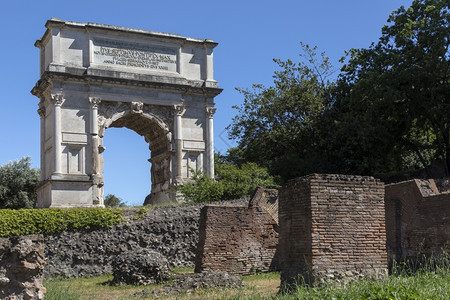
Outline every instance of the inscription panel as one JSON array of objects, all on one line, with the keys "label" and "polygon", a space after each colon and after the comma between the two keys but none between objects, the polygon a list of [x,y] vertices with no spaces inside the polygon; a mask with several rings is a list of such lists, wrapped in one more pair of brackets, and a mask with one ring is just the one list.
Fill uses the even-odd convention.
[{"label": "inscription panel", "polygon": [[103,39],[93,39],[93,61],[94,63],[120,67],[124,67],[139,68],[149,70],[172,72],[176,72],[177,67],[177,49],[163,46],[134,43],[122,41]]}]

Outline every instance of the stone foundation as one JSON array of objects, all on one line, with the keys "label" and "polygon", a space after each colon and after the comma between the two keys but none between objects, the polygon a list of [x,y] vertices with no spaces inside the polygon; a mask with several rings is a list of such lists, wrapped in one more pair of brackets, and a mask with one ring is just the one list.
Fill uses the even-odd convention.
[{"label": "stone foundation", "polygon": [[362,276],[383,276],[387,274],[387,263],[384,202],[384,184],[371,177],[314,174],[293,180],[280,190],[279,199],[279,223],[280,227],[279,250],[282,289],[290,288],[294,284],[313,284],[325,280],[345,280]]},{"label": "stone foundation", "polygon": [[44,244],[42,235],[29,235],[25,236],[8,238],[0,238],[0,299],[20,300],[21,299],[43,299],[46,291],[42,284],[45,263],[44,258]]}]

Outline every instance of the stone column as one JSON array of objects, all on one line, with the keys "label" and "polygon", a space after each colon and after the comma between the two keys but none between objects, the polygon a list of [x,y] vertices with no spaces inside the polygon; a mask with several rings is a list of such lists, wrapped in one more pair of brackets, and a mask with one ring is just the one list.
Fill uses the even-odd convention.
[{"label": "stone column", "polygon": [[184,114],[185,110],[184,105],[180,104],[182,105],[176,105],[174,106],[175,110],[175,130],[176,152],[176,173],[175,181],[176,179],[176,184],[178,184],[182,183],[182,152],[183,148],[182,127],[182,115]]},{"label": "stone column", "polygon": [[90,111],[90,128],[91,150],[91,173],[93,181],[93,205],[103,205],[102,189],[103,185],[102,166],[101,156],[104,149],[100,143],[98,135],[98,106],[101,102],[100,98],[93,97],[89,97]]},{"label": "stone column", "polygon": [[91,150],[91,175],[99,174],[99,151],[98,146],[99,148],[98,133],[98,106],[102,100],[100,98],[90,97],[89,96],[90,112],[90,128]]},{"label": "stone column", "polygon": [[46,110],[44,105],[43,102],[39,102],[39,107],[37,111],[40,117],[40,179],[41,181],[45,180],[46,171],[45,168],[45,122]]},{"label": "stone column", "polygon": [[90,131],[91,135],[98,135],[98,120],[97,122],[98,116],[98,105],[100,104],[101,100],[100,98],[90,97],[89,100],[91,112],[90,110]]},{"label": "stone column", "polygon": [[52,100],[54,105],[53,110],[54,122],[53,126],[54,132],[53,137],[54,135],[54,142],[55,168],[53,174],[58,175],[62,173],[61,166],[61,144],[62,140],[61,127],[61,106],[64,101],[63,94],[52,94]]},{"label": "stone column", "polygon": [[207,171],[210,177],[210,178],[214,178],[214,141],[213,120],[213,116],[216,111],[216,108],[212,107],[206,107],[207,123],[207,136],[206,140],[207,162]]}]

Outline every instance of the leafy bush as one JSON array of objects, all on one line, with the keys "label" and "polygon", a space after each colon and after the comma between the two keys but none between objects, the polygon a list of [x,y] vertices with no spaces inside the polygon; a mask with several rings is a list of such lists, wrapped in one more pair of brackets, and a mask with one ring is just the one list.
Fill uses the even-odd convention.
[{"label": "leafy bush", "polygon": [[198,203],[207,202],[211,202],[221,200],[223,193],[223,185],[206,175],[199,171],[194,170],[190,169],[193,174],[192,178],[193,182],[186,183],[182,186],[178,187],[177,190],[181,192],[186,200],[190,202]]},{"label": "leafy bush", "polygon": [[190,169],[193,175],[191,181],[175,189],[181,192],[187,201],[198,203],[237,199],[247,197],[259,186],[267,188],[274,188],[278,187],[275,182],[273,177],[269,175],[267,169],[259,166],[255,163],[244,163],[241,167],[229,162],[218,162],[216,165],[216,181],[208,176],[197,170]]},{"label": "leafy bush", "polygon": [[63,231],[74,231],[105,228],[120,223],[123,219],[121,209],[87,208],[59,209],[20,209],[19,210],[5,209],[0,209],[0,237],[5,237],[32,234],[51,234]]},{"label": "leafy bush", "polygon": [[244,163],[240,168],[236,165],[231,163],[218,163],[216,166],[216,176],[222,186],[224,192],[222,196],[223,200],[237,199],[250,196],[258,185],[259,186],[267,188],[276,188],[278,187],[275,182],[273,177],[269,175],[267,169],[259,166],[255,163]]},{"label": "leafy bush", "polygon": [[13,209],[26,208],[35,208],[37,196],[35,190],[40,180],[39,169],[31,169],[31,157],[25,157],[18,161],[16,160],[0,166],[0,208],[9,208]]}]

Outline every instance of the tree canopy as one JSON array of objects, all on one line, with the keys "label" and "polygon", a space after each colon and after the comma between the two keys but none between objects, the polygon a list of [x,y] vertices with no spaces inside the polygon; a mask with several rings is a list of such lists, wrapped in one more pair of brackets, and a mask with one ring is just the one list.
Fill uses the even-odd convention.
[{"label": "tree canopy", "polygon": [[238,113],[233,119],[232,124],[228,127],[230,137],[238,141],[243,160],[257,163],[262,166],[266,167],[274,174],[278,174],[286,179],[312,171],[314,167],[310,162],[317,161],[314,157],[316,153],[314,150],[318,145],[316,121],[329,106],[329,95],[332,85],[328,78],[334,70],[324,53],[318,54],[317,48],[301,43],[302,51],[300,55],[300,61],[296,63],[290,60],[284,61],[277,59],[273,59],[281,70],[274,73],[274,86],[267,87],[255,83],[251,89],[237,89],[244,95],[244,103],[238,107]]},{"label": "tree canopy", "polygon": [[31,157],[25,157],[20,160],[12,161],[0,166],[0,208],[4,209],[5,208],[17,209],[22,208],[35,208],[37,196],[35,190],[40,180],[40,175],[38,169],[31,168]]},{"label": "tree canopy", "polygon": [[441,0],[415,0],[409,8],[401,7],[390,15],[379,40],[366,49],[351,49],[343,59],[344,65],[335,82],[328,81],[332,68],[325,54],[317,55],[317,48],[302,44],[301,62],[274,60],[282,70],[275,72],[273,86],[253,85],[253,89],[238,89],[244,95],[244,103],[237,108],[238,112],[229,128],[231,138],[237,140],[239,151],[234,151],[237,160],[256,162],[267,167],[272,174],[281,175],[285,180],[312,172],[326,172],[369,175],[425,167],[435,160],[443,160],[448,171],[450,164],[449,34],[449,2]]},{"label": "tree canopy", "polygon": [[[449,123],[450,119],[449,78],[449,39],[450,35],[449,24],[450,18],[448,1],[436,0],[415,0],[409,8],[401,7],[390,15],[388,22],[382,29],[382,35],[377,43],[372,44],[368,49],[351,49],[348,53],[348,60],[342,69],[337,83],[336,102],[334,109],[334,117],[338,124],[346,124],[340,128],[334,127],[340,135],[346,130],[343,156],[351,157],[349,148],[353,148],[350,132],[354,132],[353,136],[362,149],[358,159],[354,163],[361,165],[362,160],[365,169],[358,168],[350,163],[343,167],[348,170],[356,169],[363,172],[370,173],[395,169],[424,167],[430,164],[432,160],[441,159],[446,160],[447,172],[450,162]],[[360,128],[355,133],[352,127]]]}]

